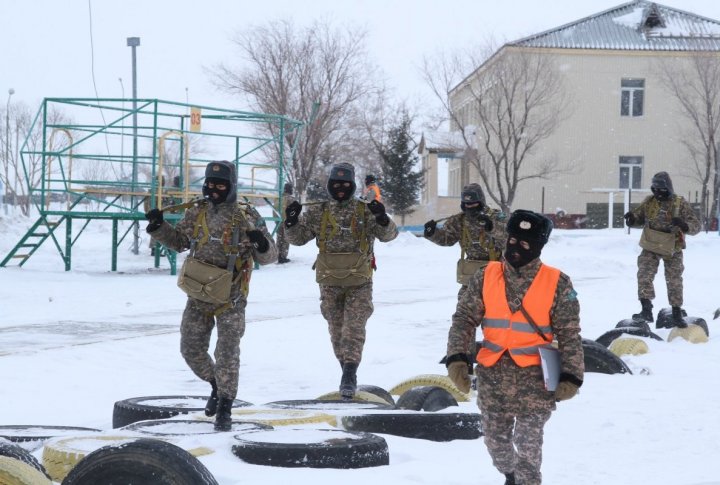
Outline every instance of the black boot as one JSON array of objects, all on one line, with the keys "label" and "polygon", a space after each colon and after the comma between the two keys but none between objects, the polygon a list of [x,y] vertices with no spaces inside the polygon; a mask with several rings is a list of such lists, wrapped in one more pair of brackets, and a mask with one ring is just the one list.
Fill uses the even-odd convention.
[{"label": "black boot", "polygon": [[218,401],[217,413],[215,419],[214,427],[215,431],[230,431],[232,423],[231,411],[234,400],[232,399],[220,397]]},{"label": "black boot", "polygon": [[687,324],[684,320],[684,316],[681,307],[677,306],[672,306],[672,318],[674,326],[680,328],[686,328]]},{"label": "black boot", "polygon": [[343,366],[343,371],[339,391],[343,400],[352,400],[355,394],[357,385],[357,376],[356,376],[358,365],[357,363],[345,363]]},{"label": "black boot", "polygon": [[212,389],[210,396],[207,402],[204,410],[206,415],[210,417],[215,415],[217,411],[218,401],[216,380],[210,381]]},{"label": "black boot", "polygon": [[504,475],[506,478],[505,485],[517,485],[516,480],[515,482],[515,477],[514,473],[509,473]]},{"label": "black boot", "polygon": [[654,320],[652,312],[653,307],[652,302],[648,299],[640,299],[642,309],[640,313],[632,315],[632,318],[638,320],[644,320],[648,322],[653,322]]}]

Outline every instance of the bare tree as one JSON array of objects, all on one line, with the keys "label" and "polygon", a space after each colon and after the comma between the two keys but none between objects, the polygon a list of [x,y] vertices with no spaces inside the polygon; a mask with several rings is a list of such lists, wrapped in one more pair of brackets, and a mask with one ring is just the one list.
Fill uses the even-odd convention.
[{"label": "bare tree", "polygon": [[[310,180],[317,175],[321,155],[343,158],[332,145],[340,139],[347,128],[346,121],[350,113],[374,88],[372,79],[374,71],[366,60],[365,47],[366,31],[351,28],[336,29],[326,21],[317,21],[305,28],[298,28],[289,20],[279,20],[260,26],[252,27],[238,33],[234,40],[244,64],[240,68],[221,64],[214,71],[214,81],[225,92],[246,96],[254,110],[261,112],[284,115],[307,123],[301,130],[285,133],[285,149],[295,146],[295,151],[286,160],[289,179],[294,183],[299,194],[303,195]],[[272,133],[278,127],[269,125],[264,128]]]},{"label": "bare tree", "polygon": [[[3,168],[0,178],[5,186],[8,197],[15,204],[19,206],[23,215],[28,216],[33,202],[31,193],[40,189],[43,175],[43,157],[39,154],[43,152],[43,141],[42,130],[36,128],[31,131],[33,114],[25,103],[15,103],[9,114],[9,120],[8,139],[6,139],[6,131],[4,125],[2,130],[3,162]],[[66,125],[68,121],[67,116],[56,109],[52,108],[47,112],[47,123],[51,125]],[[53,148],[59,151],[70,142],[64,137],[59,137]],[[46,166],[46,171],[51,169],[54,173],[44,173],[47,181],[59,170],[58,164]]]},{"label": "bare tree", "polygon": [[[570,168],[549,157],[529,157],[539,149],[539,144],[553,133],[567,114],[570,104],[563,82],[563,77],[551,55],[528,51],[507,45],[497,51],[493,51],[493,45],[491,41],[484,47],[467,53],[441,54],[435,59],[425,59],[421,71],[426,82],[443,106],[453,130],[459,131],[465,146],[464,161],[476,169],[489,196],[505,211],[510,210],[519,186],[522,182],[533,179],[546,179],[558,174],[568,172]],[[469,182],[466,168],[461,178],[463,184]]]},{"label": "bare tree", "polygon": [[[657,72],[662,83],[677,102],[681,116],[688,121],[690,127],[683,132],[679,138],[688,151],[692,162],[686,175],[699,182],[702,186],[701,212],[705,217],[709,207],[717,207],[720,188],[719,172],[720,168],[720,156],[718,144],[720,140],[720,58],[716,54],[700,53],[687,58],[687,62],[679,63],[677,58],[659,60]],[[711,182],[713,187],[712,204],[708,197]]]}]

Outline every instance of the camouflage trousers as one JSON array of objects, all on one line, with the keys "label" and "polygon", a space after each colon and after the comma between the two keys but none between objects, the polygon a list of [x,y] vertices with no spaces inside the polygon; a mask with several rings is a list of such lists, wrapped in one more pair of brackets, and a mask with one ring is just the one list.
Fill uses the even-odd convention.
[{"label": "camouflage trousers", "polygon": [[360,363],[366,336],[366,322],[372,314],[374,309],[372,301],[372,281],[359,286],[344,287],[320,285],[321,313],[327,321],[332,345],[334,353],[339,362]]},{"label": "camouflage trousers", "polygon": [[[181,326],[181,354],[192,371],[201,379],[208,382],[215,380],[217,384],[219,397],[234,399],[237,397],[240,360],[240,342],[245,330],[245,308],[247,303],[245,297],[236,297],[236,302],[234,306],[216,316],[212,312],[218,307],[189,297],[183,314]],[[214,361],[208,352],[213,327],[217,327],[217,341],[214,352]],[[234,295],[238,295],[238,288],[233,288]]]},{"label": "camouflage trousers", "polygon": [[278,260],[288,259],[287,258],[289,250],[289,243],[287,239],[285,234],[286,228],[283,222],[280,222],[276,235],[276,244],[278,251]]},{"label": "camouflage trousers", "polygon": [[[470,357],[471,361],[475,361],[477,355],[476,334],[477,329],[475,329],[473,336],[467,347],[466,352]],[[458,292],[458,302],[466,291],[467,291],[468,287],[467,285],[461,285],[461,286]]]},{"label": "camouflage trousers", "polygon": [[683,302],[683,274],[684,268],[682,251],[678,251],[671,257],[665,258],[655,253],[643,249],[637,259],[638,267],[637,277],[638,283],[638,295],[639,299],[647,299],[652,300],[656,297],[653,282],[658,270],[660,260],[663,260],[665,278],[667,289],[668,299],[671,306],[682,306]]},{"label": "camouflage trousers", "polygon": [[506,352],[495,365],[488,368],[478,365],[476,369],[478,388],[478,405],[480,409],[484,440],[495,467],[503,474],[514,472],[517,483],[525,485],[540,485],[542,480],[541,469],[544,426],[555,407],[554,393],[545,390],[540,366],[518,367]]}]

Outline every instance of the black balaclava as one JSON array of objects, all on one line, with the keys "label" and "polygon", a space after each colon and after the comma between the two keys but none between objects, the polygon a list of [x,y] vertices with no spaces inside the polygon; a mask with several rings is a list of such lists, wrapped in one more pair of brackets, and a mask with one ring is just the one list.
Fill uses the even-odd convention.
[{"label": "black balaclava", "polygon": [[[508,221],[507,226],[508,239],[504,255],[506,261],[512,266],[517,269],[527,264],[533,260],[539,257],[544,246],[547,242],[552,229],[552,223],[549,219],[542,215],[531,211],[523,210],[516,210],[512,214]],[[519,241],[524,241],[528,243],[529,247],[528,249],[523,248]],[[514,244],[509,243],[511,238],[517,239]]]},{"label": "black balaclava", "polygon": [[[354,167],[348,163],[338,163],[333,165],[332,165],[327,185],[327,191],[332,198],[340,202],[350,200],[352,197],[356,189],[356,185],[354,179]],[[345,182],[350,183],[350,187],[343,187]],[[333,187],[339,183],[340,187]]]},{"label": "black balaclava", "polygon": [[[485,197],[481,187],[475,182],[464,187],[461,194],[461,210],[469,215],[478,215],[485,209]],[[466,207],[466,204],[471,204],[474,203],[478,203],[477,206],[470,208]]]},{"label": "black balaclava", "polygon": [[370,174],[367,174],[365,178],[365,185],[368,186],[374,183],[376,183],[376,178],[374,175]]},{"label": "black balaclava", "polygon": [[[202,189],[203,196],[215,205],[225,202],[235,202],[237,198],[236,187],[236,170],[233,163],[226,161],[219,161],[215,162],[211,162],[206,166],[205,179]],[[228,187],[223,191],[218,190],[217,187],[210,189],[207,183],[220,184],[224,184]]]},{"label": "black balaclava", "polygon": [[651,186],[651,190],[656,199],[662,201],[668,200],[674,193],[672,182],[668,173],[663,171],[655,174],[652,179]]}]

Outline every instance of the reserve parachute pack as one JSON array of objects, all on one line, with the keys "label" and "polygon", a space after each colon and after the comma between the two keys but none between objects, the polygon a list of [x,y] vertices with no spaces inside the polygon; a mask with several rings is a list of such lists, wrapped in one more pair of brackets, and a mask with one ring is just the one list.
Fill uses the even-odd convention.
[{"label": "reserve parachute pack", "polygon": [[[228,230],[232,233],[230,245],[223,242],[225,254],[229,256],[227,268],[223,268],[203,262],[194,257],[195,251],[210,240],[210,232],[206,221],[207,203],[203,203],[195,223],[190,251],[179,273],[177,283],[178,287],[190,297],[209,303],[221,305],[215,312],[216,316],[232,306],[230,300],[232,285],[236,282],[240,282],[242,294],[247,296],[249,288],[250,274],[253,263],[252,256],[246,254],[241,257],[240,230],[240,224],[244,219],[251,228],[255,228],[244,214],[243,204],[239,203],[232,216]],[[203,234],[199,238],[201,229]]]},{"label": "reserve parachute pack", "polygon": [[[462,234],[460,242],[461,252],[460,258],[457,263],[456,272],[456,279],[459,284],[466,286],[469,284],[471,278],[477,271],[485,268],[490,261],[498,261],[501,253],[495,246],[495,240],[487,234],[485,230],[481,231],[480,235],[477,241],[472,240],[464,213],[462,216]],[[471,245],[478,245],[486,250],[489,256],[489,260],[474,260],[466,258],[466,253]]]},{"label": "reserve parachute pack", "polygon": [[[679,250],[677,247],[678,236],[676,231],[665,232],[652,229],[646,224],[643,228],[640,239],[639,245],[644,249],[664,257],[671,257]],[[653,198],[648,204],[647,214],[649,219],[656,217],[659,211],[659,203]],[[669,217],[677,217],[679,212],[679,206],[681,201],[681,197],[675,196],[672,203],[672,213]],[[683,247],[682,240],[680,246]]]},{"label": "reserve parachute pack", "polygon": [[[367,233],[366,204],[360,202],[356,204],[354,215],[349,228],[341,227],[331,213],[326,203],[323,208],[320,232],[318,239],[318,244],[320,251],[313,267],[316,272],[316,282],[323,285],[347,287],[358,286],[370,282],[373,275],[373,258],[369,251],[369,245]],[[360,251],[356,252],[330,253],[326,249],[326,241],[333,238],[342,231],[349,231],[357,241]]]}]

